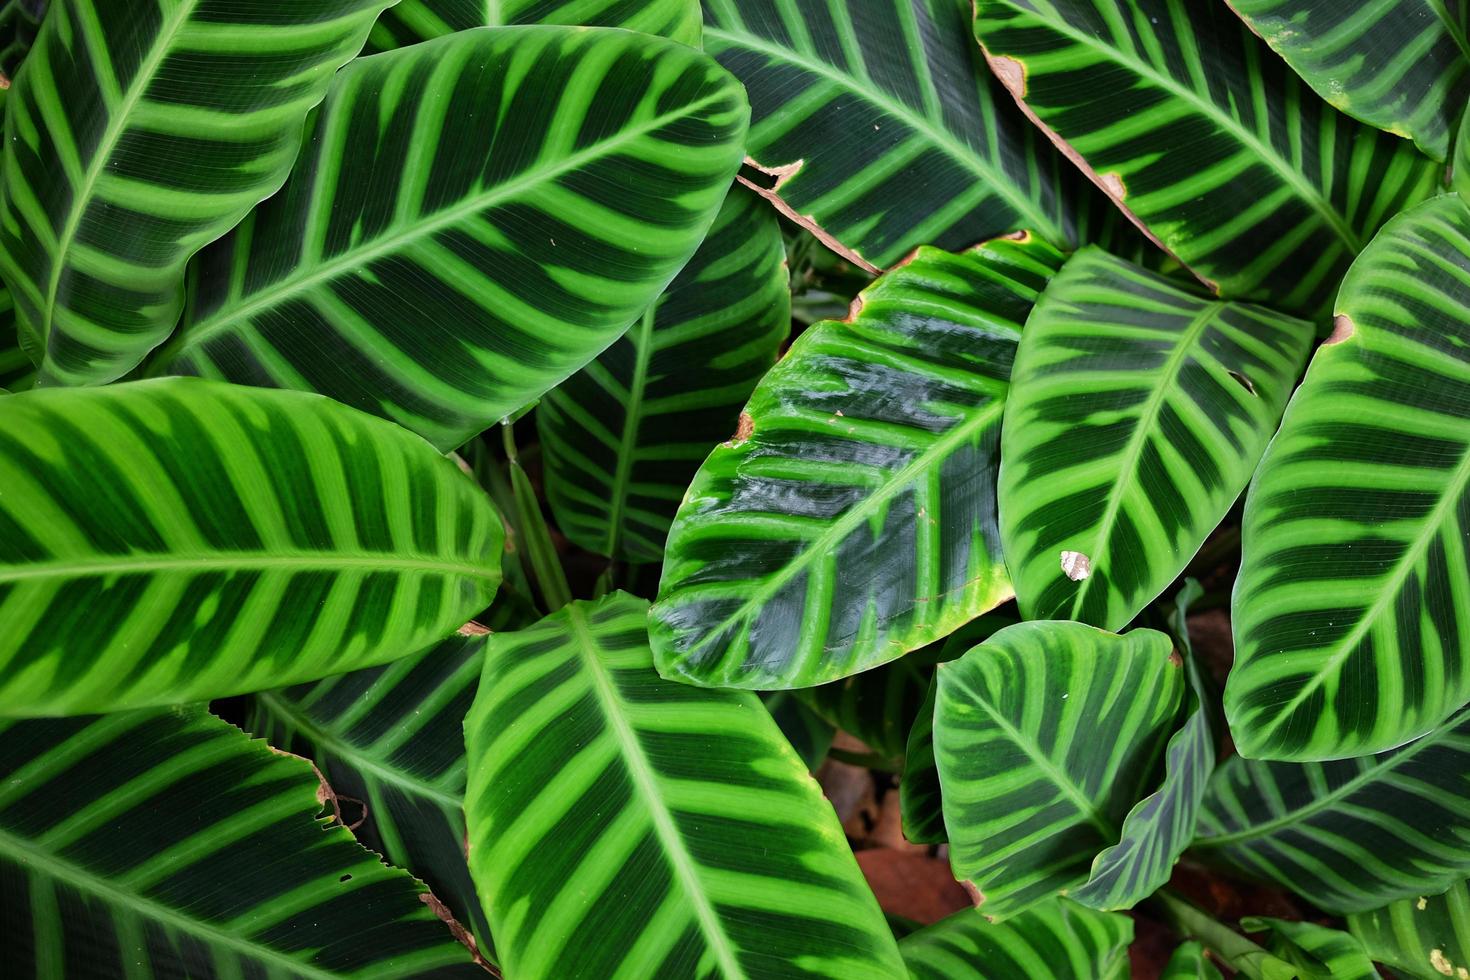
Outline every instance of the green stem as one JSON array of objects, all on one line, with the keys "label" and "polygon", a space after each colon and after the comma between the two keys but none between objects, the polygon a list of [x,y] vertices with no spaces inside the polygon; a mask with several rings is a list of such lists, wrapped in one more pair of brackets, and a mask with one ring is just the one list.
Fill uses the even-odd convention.
[{"label": "green stem", "polygon": [[554,612],[571,602],[570,590],[530,480],[520,463],[515,444],[512,425],[508,423],[502,426],[502,434],[509,463],[512,487],[523,549],[523,557],[527,558],[544,600],[548,612]]},{"label": "green stem", "polygon": [[1181,937],[1196,939],[1207,947],[1232,969],[1254,980],[1263,980],[1266,976],[1265,968],[1268,962],[1276,959],[1271,953],[1214,918],[1187,900],[1165,888],[1156,893],[1152,900],[1153,906]]}]

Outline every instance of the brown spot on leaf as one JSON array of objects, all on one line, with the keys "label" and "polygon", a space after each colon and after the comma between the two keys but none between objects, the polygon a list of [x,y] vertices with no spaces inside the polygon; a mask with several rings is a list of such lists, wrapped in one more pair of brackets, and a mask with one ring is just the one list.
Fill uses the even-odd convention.
[{"label": "brown spot on leaf", "polygon": [[1347,314],[1340,314],[1335,317],[1333,330],[1322,346],[1330,346],[1341,343],[1352,338],[1356,330],[1354,321]]},{"label": "brown spot on leaf", "polygon": [[1025,65],[1017,59],[1007,56],[990,55],[987,51],[986,58],[993,72],[1011,94],[1018,99],[1026,98],[1027,90],[1027,75]]},{"label": "brown spot on leaf", "polygon": [[452,912],[445,904],[430,892],[423,892],[419,897],[435,916],[445,923],[454,938],[469,950],[475,963],[494,977],[502,976],[496,968],[483,959],[478,950],[476,940],[469,930],[457,921]]},{"label": "brown spot on leaf", "polygon": [[814,216],[800,214],[780,196],[780,189],[801,170],[806,161],[798,160],[787,164],[766,166],[747,155],[744,162],[747,166],[776,179],[771,187],[764,187],[743,175],[737,175],[737,181],[769,202],[786,217],[807,230],[830,250],[857,266],[875,275],[882,271],[879,267],[865,259],[860,253],[842,243],[820,226]]},{"label": "brown spot on leaf", "polygon": [[1068,579],[1074,582],[1079,582],[1088,578],[1092,571],[1092,565],[1090,557],[1083,553],[1075,551],[1062,551],[1060,555],[1060,566],[1062,571]]},{"label": "brown spot on leaf", "polygon": [[1102,186],[1116,201],[1121,202],[1127,199],[1127,188],[1120,174],[1113,172],[1099,174],[1099,181]]},{"label": "brown spot on leaf", "polygon": [[1253,396],[1257,394],[1253,384],[1245,375],[1238,371],[1229,369],[1228,373],[1240,386]]},{"label": "brown spot on leaf", "polygon": [[472,637],[490,635],[493,630],[473,620],[471,620],[457,629],[457,634],[461,636]]},{"label": "brown spot on leaf", "polygon": [[736,432],[725,445],[733,447],[740,445],[749,439],[754,431],[754,422],[752,416],[746,412],[742,412],[739,417]]}]

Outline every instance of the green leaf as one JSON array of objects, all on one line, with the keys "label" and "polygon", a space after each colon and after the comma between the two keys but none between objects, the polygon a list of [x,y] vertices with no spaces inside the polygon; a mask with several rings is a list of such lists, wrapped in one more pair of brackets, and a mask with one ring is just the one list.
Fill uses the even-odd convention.
[{"label": "green leaf", "polygon": [[[0,6],[0,71],[8,81],[13,81],[22,63],[36,39],[50,0],[5,0]],[[9,95],[7,90],[0,90],[0,106]]]},{"label": "green leaf", "polygon": [[1312,923],[1265,917],[1246,917],[1241,920],[1241,928],[1248,933],[1270,932],[1269,948],[1274,955],[1297,968],[1299,977],[1327,980],[1378,980],[1379,975],[1361,945],[1347,933]]},{"label": "green leaf", "polygon": [[693,253],[714,218],[740,160],[748,110],[737,82],[709,59],[684,45],[630,32],[600,28],[518,27],[471,30],[357,61],[339,73],[316,120],[310,145],[282,191],[256,209],[236,231],[200,256],[185,324],[152,363],[152,372],[195,374],[246,383],[313,390],[403,424],[447,450],[527,405],[607,348],[647,308]]},{"label": "green leaf", "polygon": [[494,946],[464,856],[465,823],[462,811],[466,772],[463,721],[475,694],[482,667],[484,636],[456,637],[388,665],[328,678],[315,684],[259,693],[253,697],[249,729],[279,748],[310,757],[338,795],[363,802],[364,822],[353,830],[359,840],[423,880],[474,935],[480,951],[488,955]]},{"label": "green leaf", "polygon": [[92,389],[38,390],[0,399],[0,715],[68,714],[200,700],[309,680],[410,655],[440,640],[489,604],[499,582],[502,529],[486,497],[451,463],[410,433],[317,396],[234,387],[190,379],[168,379]]},{"label": "green leaf", "polygon": [[1313,325],[1260,307],[1209,301],[1093,247],[1078,251],[1046,289],[1026,325],[1014,367],[1003,432],[999,493],[1002,541],[1022,613],[1027,619],[1074,619],[1111,630],[1121,629],[1176,578],[1243,491],[1280,418],[1313,336]]},{"label": "green leaf", "polygon": [[202,976],[332,978],[485,976],[425,904],[429,897],[408,874],[384,865],[339,826],[322,826],[320,786],[305,763],[282,755],[196,707],[67,719],[0,722],[0,882],[6,901],[0,928],[8,968],[16,976],[57,977]]},{"label": "green leaf", "polygon": [[1252,483],[1243,518],[1243,557],[1231,608],[1237,658],[1225,690],[1225,708],[1238,751],[1248,757],[1304,761],[1350,757],[1386,750],[1429,731],[1470,700],[1470,599],[1467,509],[1470,499],[1470,210],[1457,196],[1446,194],[1392,220],[1342,283],[1335,334],[1316,354]]},{"label": "green leaf", "polygon": [[[1462,119],[1458,137],[1455,144],[1454,157],[1451,163],[1451,181],[1453,188],[1465,202],[1470,203],[1470,126]],[[1466,106],[1465,119],[1470,120],[1470,105]]]},{"label": "green leaf", "polygon": [[843,837],[832,809],[753,693],[701,689],[663,680],[654,672],[646,638],[647,603],[618,592],[596,603],[574,602],[524,631],[494,636],[487,646],[484,676],[465,728],[470,770],[466,801],[470,863],[508,977],[603,978],[623,975],[666,976],[892,978],[903,974],[895,943]]},{"label": "green leaf", "polygon": [[992,923],[974,909],[965,909],[906,937],[898,943],[910,978],[921,980],[1126,980],[1130,975],[1127,948],[1133,937],[1133,922],[1125,916],[1094,911],[1059,898],[1038,905],[1001,923]]},{"label": "green leaf", "polygon": [[827,321],[807,329],[756,389],[733,439],[715,448],[694,479],[672,527],[650,633],[659,672],[703,685],[764,689],[813,686],[880,665],[944,636],[1010,596],[996,529],[994,482],[1007,378],[1022,324],[1043,285],[1061,264],[1061,254],[1033,237],[989,242],[957,256],[927,247],[862,293],[849,322]]},{"label": "green leaf", "polygon": [[1470,974],[1470,891],[1462,879],[1441,895],[1424,895],[1401,899],[1379,908],[1348,916],[1347,923],[1350,932],[1362,945],[1372,960],[1383,963],[1398,973],[1429,980]]},{"label": "green leaf", "polygon": [[702,245],[669,287],[618,342],[543,398],[536,415],[544,455],[546,493],[559,527],[573,543],[599,554],[632,561],[661,561],[666,537],[680,500],[710,447],[733,433],[741,406],[772,363],[792,324],[784,249],[777,217],[757,196],[737,186],[731,191]]},{"label": "green leaf", "polygon": [[968,36],[966,0],[866,0],[861,4],[810,5],[777,0],[705,0],[705,48],[746,84],[754,118],[747,149],[753,164],[771,178],[756,186],[787,216],[814,231],[825,244],[872,272],[894,266],[921,244],[959,251],[976,243],[1027,228],[1062,249],[1095,240],[1136,252],[1142,244],[1104,199],[1018,115],[988,73]]},{"label": "green leaf", "polygon": [[56,0],[7,100],[0,221],[0,269],[14,296],[21,326],[43,356],[39,381],[42,385],[103,383],[124,376],[172,331],[184,302],[184,268],[190,256],[233,226],[258,202],[281,187],[302,142],[302,119],[322,98],[335,71],[359,52],[374,19],[393,0],[265,0],[245,7],[221,0]]},{"label": "green leaf", "polygon": [[977,0],[976,30],[992,67],[1019,102],[1146,231],[1224,298],[1265,301],[1284,311],[1314,316],[1321,312],[1353,257],[1388,217],[1435,192],[1439,169],[1406,142],[1356,123],[1321,101],[1221,3],[1169,0]]},{"label": "green leaf", "polygon": [[796,692],[783,690],[761,693],[761,700],[780,730],[809,771],[815,772],[825,759],[835,736],[834,726],[801,701]]},{"label": "green leaf", "polygon": [[0,387],[12,391],[20,391],[31,387],[35,378],[35,366],[30,357],[21,346],[12,298],[9,290],[0,283]]},{"label": "green leaf", "polygon": [[376,52],[406,46],[475,27],[537,24],[617,27],[666,37],[694,47],[700,47],[700,12],[698,0],[401,0],[384,12],[370,34],[368,48]]},{"label": "green leaf", "polygon": [[1218,968],[1206,957],[1203,945],[1196,941],[1190,941],[1182,944],[1174,951],[1160,976],[1160,980],[1222,980],[1222,975]]},{"label": "green leaf", "polygon": [[1186,618],[1189,605],[1203,593],[1198,583],[1191,579],[1176,599],[1170,627],[1183,647],[1184,670],[1189,682],[1185,697],[1185,721],[1169,739],[1165,752],[1166,773],[1160,787],[1133,807],[1124,821],[1119,842],[1096,856],[1087,883],[1069,893],[1076,902],[1104,910],[1129,909],[1168,883],[1174,865],[1194,837],[1198,815],[1216,759],[1216,747],[1220,739],[1220,725],[1205,674],[1189,643]]},{"label": "green leaf", "polygon": [[1078,623],[1024,623],[1004,629],[956,661],[939,666],[934,742],[953,872],[979,889],[986,915],[1002,918],[1086,880],[1088,864],[1101,849],[1117,842],[1126,814],[1158,778],[1160,756],[1178,718],[1184,680],[1167,635],[1140,629],[1120,637]]},{"label": "green leaf", "polygon": [[1411,139],[1434,160],[1445,161],[1462,106],[1470,95],[1470,42],[1466,42],[1470,15],[1463,3],[1428,0],[1228,0],[1234,9],[1319,95],[1340,110],[1375,127]]},{"label": "green leaf", "polygon": [[1217,769],[1200,815],[1199,837],[1191,847],[1197,855],[1295,891],[1323,910],[1337,915],[1371,910],[1396,899],[1442,892],[1470,872],[1470,710],[1469,708],[1437,730],[1401,748],[1374,756],[1320,763],[1263,762],[1234,756]]}]

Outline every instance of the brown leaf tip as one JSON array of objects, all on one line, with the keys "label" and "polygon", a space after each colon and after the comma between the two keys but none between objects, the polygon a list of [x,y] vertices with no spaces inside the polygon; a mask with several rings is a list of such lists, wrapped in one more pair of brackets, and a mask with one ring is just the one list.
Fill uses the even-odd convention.
[{"label": "brown leaf tip", "polygon": [[1083,553],[1075,551],[1062,551],[1060,555],[1060,566],[1062,571],[1068,579],[1074,582],[1079,582],[1088,578],[1092,571],[1092,565],[1090,557]]},{"label": "brown leaf tip", "polygon": [[486,636],[492,633],[491,629],[473,620],[472,620],[459,627],[456,631],[458,635],[468,637]]},{"label": "brown leaf tip", "polygon": [[739,417],[736,432],[726,444],[732,447],[739,446],[749,439],[754,431],[754,422],[752,416],[747,412],[742,412]]},{"label": "brown leaf tip", "polygon": [[1356,329],[1354,321],[1347,314],[1340,314],[1335,317],[1333,330],[1322,346],[1331,346],[1351,339],[1355,334]]}]

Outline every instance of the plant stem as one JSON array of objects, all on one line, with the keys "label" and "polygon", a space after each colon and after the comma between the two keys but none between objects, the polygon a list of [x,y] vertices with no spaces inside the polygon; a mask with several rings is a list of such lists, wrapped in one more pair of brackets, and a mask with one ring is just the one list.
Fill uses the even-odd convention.
[{"label": "plant stem", "polygon": [[510,469],[511,481],[523,549],[522,556],[528,559],[548,613],[556,611],[569,603],[571,599],[568,583],[554,547],[537,498],[529,478],[520,464],[514,440],[512,424],[506,422],[501,428]]},{"label": "plant stem", "polygon": [[1153,895],[1152,904],[1162,916],[1182,937],[1196,939],[1207,947],[1232,969],[1254,980],[1263,980],[1266,976],[1265,967],[1268,962],[1276,959],[1270,952],[1214,918],[1187,900],[1165,888]]}]

